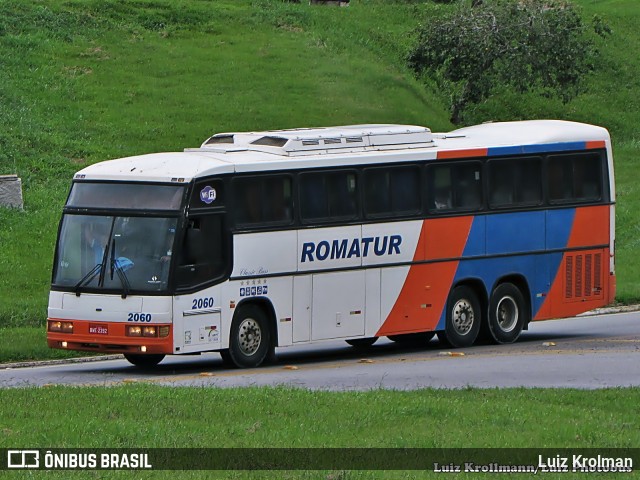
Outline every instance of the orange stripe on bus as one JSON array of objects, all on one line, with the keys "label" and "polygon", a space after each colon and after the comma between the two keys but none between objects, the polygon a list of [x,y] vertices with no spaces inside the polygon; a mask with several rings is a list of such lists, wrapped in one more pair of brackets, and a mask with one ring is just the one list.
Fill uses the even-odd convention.
[{"label": "orange stripe on bus", "polygon": [[597,141],[587,141],[586,144],[586,149],[594,149],[605,148],[605,141],[601,140]]},{"label": "orange stripe on bus", "polygon": [[567,244],[567,248],[582,247],[593,245],[601,245],[608,244],[610,240],[609,235],[610,228],[609,224],[610,220],[610,208],[607,204],[602,206],[580,207],[576,209],[575,215],[571,232]]},{"label": "orange stripe on bus", "polygon": [[[442,262],[423,264],[414,264],[410,268],[400,293],[389,315],[375,336],[425,331],[433,331],[437,326],[458,266],[459,260],[451,260]],[[462,256],[473,221],[473,216],[424,221],[419,241],[414,256],[414,261],[437,257],[442,258],[458,258]]]},{"label": "orange stripe on bus", "polygon": [[449,159],[462,158],[479,157],[483,157],[487,156],[488,152],[488,148],[478,148],[476,149],[454,150],[449,150],[439,151],[437,154],[437,159]]}]

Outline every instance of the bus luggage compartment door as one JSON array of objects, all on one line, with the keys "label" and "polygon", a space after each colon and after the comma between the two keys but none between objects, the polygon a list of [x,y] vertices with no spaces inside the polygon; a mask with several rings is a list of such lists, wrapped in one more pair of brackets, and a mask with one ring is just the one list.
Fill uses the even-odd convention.
[{"label": "bus luggage compartment door", "polygon": [[219,307],[208,310],[187,310],[183,312],[183,335],[182,340],[183,346],[180,353],[189,353],[213,350],[220,348],[221,311]]},{"label": "bus luggage compartment door", "polygon": [[311,333],[313,340],[354,337],[364,335],[365,325],[365,274],[364,270],[346,272],[319,274],[313,276],[312,323]]}]

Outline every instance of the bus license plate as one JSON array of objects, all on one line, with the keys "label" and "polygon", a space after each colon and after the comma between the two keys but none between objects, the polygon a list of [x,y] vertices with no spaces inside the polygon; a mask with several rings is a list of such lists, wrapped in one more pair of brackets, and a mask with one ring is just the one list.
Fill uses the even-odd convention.
[{"label": "bus license plate", "polygon": [[108,334],[108,327],[105,325],[94,325],[90,324],[89,327],[89,334],[93,334],[106,335]]}]

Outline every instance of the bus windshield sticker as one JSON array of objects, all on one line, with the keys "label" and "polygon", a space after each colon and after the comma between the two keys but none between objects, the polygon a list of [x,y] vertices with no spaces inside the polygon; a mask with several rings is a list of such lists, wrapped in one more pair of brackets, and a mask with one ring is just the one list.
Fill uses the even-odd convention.
[{"label": "bus windshield sticker", "polygon": [[215,189],[208,185],[202,189],[200,193],[200,200],[208,205],[212,203],[216,200],[217,194]]}]

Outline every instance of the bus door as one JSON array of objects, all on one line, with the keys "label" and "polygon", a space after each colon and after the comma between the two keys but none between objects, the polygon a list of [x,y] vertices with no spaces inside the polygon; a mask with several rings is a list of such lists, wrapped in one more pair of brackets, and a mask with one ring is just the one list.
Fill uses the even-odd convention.
[{"label": "bus door", "polygon": [[219,213],[189,215],[179,254],[176,260],[176,282],[177,292],[186,291],[186,294],[177,294],[174,303],[174,353],[186,353],[219,349],[221,342],[221,286],[209,286],[225,275],[228,258],[226,236],[224,232],[224,213]]}]

